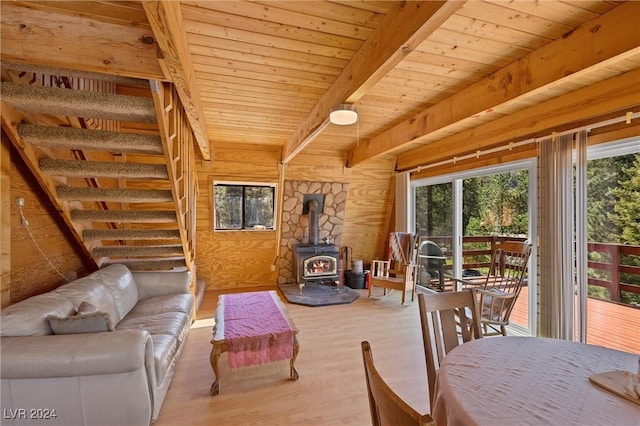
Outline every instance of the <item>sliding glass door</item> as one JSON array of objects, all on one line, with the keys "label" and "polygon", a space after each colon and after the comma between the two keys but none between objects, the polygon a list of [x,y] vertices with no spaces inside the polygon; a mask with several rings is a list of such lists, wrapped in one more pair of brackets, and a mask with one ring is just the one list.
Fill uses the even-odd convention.
[{"label": "sliding glass door", "polygon": [[419,252],[419,284],[424,286],[444,290],[445,274],[451,274],[453,269],[454,235],[454,202],[453,197],[454,191],[452,182],[444,182],[418,186],[414,188],[415,232],[422,237]]},{"label": "sliding glass door", "polygon": [[640,327],[640,138],[593,148],[588,150],[586,195],[587,201],[587,290],[586,311],[578,321],[582,336],[586,336],[587,343],[640,353],[640,339],[637,334]]},{"label": "sliding glass door", "polygon": [[[485,275],[488,271],[492,248],[497,242],[507,240],[533,240],[535,215],[530,214],[535,210],[535,185],[529,185],[530,180],[535,182],[535,169],[533,160],[509,164],[431,179],[417,180],[412,182],[414,229],[423,239],[434,242],[442,249],[445,259],[444,274],[462,278]],[[526,287],[522,291],[512,315],[513,326],[525,335],[533,331],[535,321],[531,320],[536,292],[527,291],[536,280],[530,265]],[[430,259],[425,261],[424,252],[420,268],[421,279],[420,284],[435,290],[442,290],[436,263]],[[445,279],[444,290],[453,290],[453,282]]]}]

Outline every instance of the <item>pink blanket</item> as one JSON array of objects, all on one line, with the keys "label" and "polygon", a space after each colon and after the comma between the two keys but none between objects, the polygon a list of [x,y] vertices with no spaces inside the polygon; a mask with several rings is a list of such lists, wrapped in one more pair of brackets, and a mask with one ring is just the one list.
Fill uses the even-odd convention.
[{"label": "pink blanket", "polygon": [[268,291],[255,292],[224,295],[224,336],[228,351],[228,359],[230,368],[238,368],[264,364],[292,358],[293,354],[293,330],[289,322]]}]

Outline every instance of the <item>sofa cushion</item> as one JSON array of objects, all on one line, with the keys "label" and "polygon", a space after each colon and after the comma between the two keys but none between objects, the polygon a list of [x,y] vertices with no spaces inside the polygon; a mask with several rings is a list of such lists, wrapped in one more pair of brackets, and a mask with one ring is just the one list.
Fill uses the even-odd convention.
[{"label": "sofa cushion", "polygon": [[174,294],[169,295],[152,297],[147,299],[140,300],[136,305],[134,309],[129,313],[129,317],[140,316],[147,316],[164,312],[175,312],[190,313],[193,302],[193,295],[186,293]]},{"label": "sofa cushion", "polygon": [[162,382],[169,368],[174,360],[178,347],[177,339],[175,336],[164,334],[156,334],[151,336],[153,343],[153,353],[155,362],[156,378],[158,384]]},{"label": "sofa cushion", "polygon": [[[152,336],[156,334],[167,334],[177,337],[181,343],[184,331],[187,322],[187,315],[183,313],[169,312],[164,312],[146,316],[128,315],[116,326],[116,330],[136,329],[147,330]],[[130,312],[134,313],[136,308]]]},{"label": "sofa cushion", "polygon": [[117,324],[121,318],[119,313],[116,308],[114,299],[111,293],[100,280],[97,280],[90,275],[64,285],[53,291],[53,293],[61,294],[69,299],[77,310],[82,302],[86,302],[95,306],[97,310],[108,314],[113,324]]},{"label": "sofa cushion", "polygon": [[96,271],[88,276],[101,282],[110,292],[113,298],[116,309],[118,312],[118,321],[126,316],[129,311],[135,306],[138,301],[138,289],[134,277],[128,267],[122,264],[113,264]]},{"label": "sofa cushion", "polygon": [[0,336],[18,336],[49,335],[53,333],[46,318],[50,315],[55,315],[64,317],[75,313],[75,308],[72,302],[62,295],[51,292],[31,297],[2,309],[0,323]]},{"label": "sofa cushion", "polygon": [[190,288],[191,278],[191,273],[187,271],[143,271],[132,273],[138,288],[138,298],[141,300],[158,296],[169,294],[188,293]]},{"label": "sofa cushion", "polygon": [[51,315],[47,317],[53,333],[57,335],[68,334],[75,334],[92,333],[114,331],[112,323],[108,315],[104,312],[94,311],[94,312],[72,315],[66,317],[62,317]]}]

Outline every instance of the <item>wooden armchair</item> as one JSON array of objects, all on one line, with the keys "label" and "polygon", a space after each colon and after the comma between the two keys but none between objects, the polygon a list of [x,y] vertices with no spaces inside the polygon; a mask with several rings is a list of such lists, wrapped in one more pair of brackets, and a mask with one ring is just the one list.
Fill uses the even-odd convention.
[{"label": "wooden armchair", "polygon": [[478,314],[477,299],[474,288],[458,292],[447,292],[431,294],[418,293],[419,310],[427,370],[427,376],[431,408],[434,403],[436,374],[442,361],[447,354],[456,347],[474,338],[481,338],[482,336]]},{"label": "wooden armchair", "polygon": [[486,277],[479,277],[473,280],[452,278],[457,282],[457,289],[475,288],[479,297],[478,305],[481,309],[481,321],[485,336],[498,335],[506,335],[506,327],[509,323],[509,318],[526,277],[531,249],[531,245],[527,243],[518,241],[504,241],[496,246],[492,254],[492,260],[489,273]]},{"label": "wooden armchair", "polygon": [[416,285],[418,277],[418,267],[416,263],[418,239],[417,234],[397,232],[392,232],[389,236],[389,240],[387,260],[372,260],[371,282],[368,295],[372,298],[372,292],[374,287],[383,287],[383,296],[387,296],[394,290],[398,290],[402,291],[402,304],[405,305],[406,291],[411,291],[411,301],[414,301]]},{"label": "wooden armchair", "polygon": [[372,420],[372,424],[376,426],[391,425],[389,426],[404,425],[414,425],[418,426],[435,425],[435,423],[429,414],[422,415],[404,401],[388,386],[375,367],[370,345],[367,341],[363,341],[361,344],[368,395]]}]

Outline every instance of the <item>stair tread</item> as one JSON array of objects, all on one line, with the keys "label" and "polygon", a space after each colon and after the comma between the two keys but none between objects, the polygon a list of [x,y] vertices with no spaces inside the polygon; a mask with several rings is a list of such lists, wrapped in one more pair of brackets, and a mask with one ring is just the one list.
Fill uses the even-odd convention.
[{"label": "stair tread", "polygon": [[183,253],[183,249],[182,245],[179,244],[175,245],[157,245],[135,246],[107,246],[97,247],[92,250],[92,254],[97,258],[102,257],[120,257],[118,256],[135,257],[160,256],[165,255],[169,256],[174,255],[180,255]]},{"label": "stair tread", "polygon": [[157,123],[155,110],[152,99],[143,97],[133,96],[50,87],[46,87],[8,82],[1,82],[3,102],[10,106],[23,111],[39,114],[59,115],[111,120],[151,123]]},{"label": "stair tread", "polygon": [[174,257],[170,258],[159,258],[155,259],[133,260],[108,259],[103,262],[101,266],[105,266],[109,264],[118,263],[126,265],[130,270],[135,271],[171,270],[177,268],[186,268],[186,261],[184,257]]},{"label": "stair tread", "polygon": [[167,229],[109,229],[107,230],[87,230],[83,231],[83,239],[90,241],[91,240],[134,240],[138,239],[142,240],[157,239],[180,239],[180,231],[176,229],[165,230]]},{"label": "stair tread", "polygon": [[84,129],[65,127],[42,126],[27,124],[20,124],[18,128],[20,136],[24,142],[40,146],[69,148],[70,149],[79,149],[136,153],[161,155],[163,150],[160,136],[143,134],[125,133],[102,130]]},{"label": "stair tread", "polygon": [[44,158],[39,161],[40,170],[49,174],[59,176],[94,177],[123,178],[154,179],[168,179],[168,174],[165,164],[146,164],[142,163],[110,162],[70,160],[57,160],[48,158]]},{"label": "stair tread", "polygon": [[170,190],[142,189],[112,188],[76,187],[66,186],[57,186],[57,193],[59,199],[66,201],[115,201],[131,203],[148,202],[169,202],[174,199]]},{"label": "stair tread", "polygon": [[177,222],[175,211],[155,210],[151,211],[147,210],[142,210],[138,211],[134,210],[71,210],[71,216],[72,220],[77,221],[110,222],[150,223],[173,223]]}]

